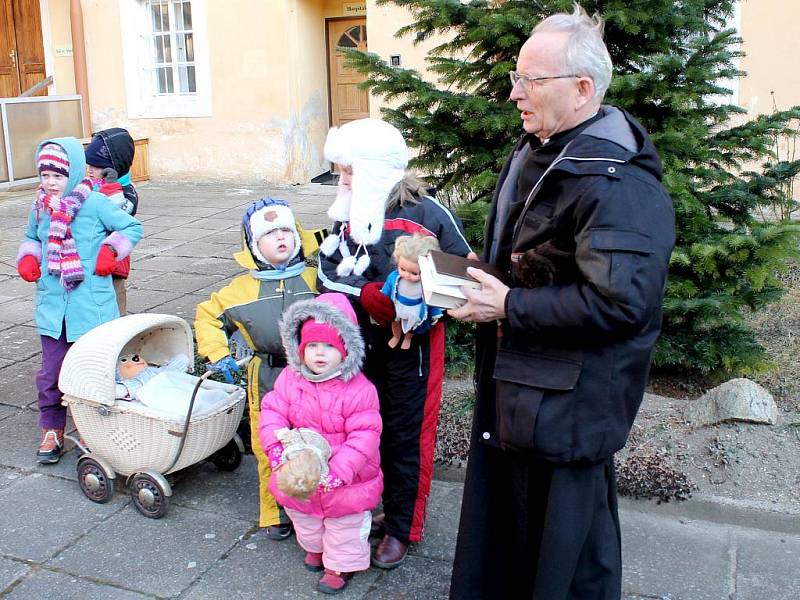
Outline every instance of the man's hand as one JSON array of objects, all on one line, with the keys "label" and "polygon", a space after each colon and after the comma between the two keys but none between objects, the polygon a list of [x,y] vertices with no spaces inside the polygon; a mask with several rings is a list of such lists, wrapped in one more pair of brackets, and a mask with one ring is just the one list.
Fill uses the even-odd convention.
[{"label": "man's hand", "polygon": [[470,322],[487,322],[499,319],[505,318],[505,301],[510,288],[493,276],[479,269],[468,266],[467,273],[481,283],[481,288],[477,290],[465,287],[461,288],[468,300],[466,304],[457,309],[448,309],[448,313],[451,317]]}]

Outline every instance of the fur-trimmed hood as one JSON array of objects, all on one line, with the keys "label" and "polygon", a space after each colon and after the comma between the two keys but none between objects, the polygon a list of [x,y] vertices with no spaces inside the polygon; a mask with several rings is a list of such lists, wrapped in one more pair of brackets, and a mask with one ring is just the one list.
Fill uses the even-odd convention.
[{"label": "fur-trimmed hood", "polygon": [[346,382],[360,372],[365,356],[365,347],[355,313],[346,296],[340,293],[325,293],[312,300],[299,301],[289,306],[283,314],[280,324],[281,337],[286,353],[288,366],[301,374],[302,358],[299,354],[300,328],[305,321],[312,318],[319,322],[329,324],[338,331],[344,343],[347,354],[341,365],[341,378]]}]

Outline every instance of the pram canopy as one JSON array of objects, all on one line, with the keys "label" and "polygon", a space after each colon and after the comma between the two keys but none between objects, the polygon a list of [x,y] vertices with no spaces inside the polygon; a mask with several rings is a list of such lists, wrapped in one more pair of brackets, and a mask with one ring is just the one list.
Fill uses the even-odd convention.
[{"label": "pram canopy", "polygon": [[178,354],[184,354],[190,358],[190,371],[194,356],[192,331],[186,321],[174,315],[145,313],[124,316],[96,327],[77,340],[66,354],[59,377],[59,388],[63,394],[109,406],[115,405],[115,375],[119,356],[136,353],[152,364],[162,365]]}]

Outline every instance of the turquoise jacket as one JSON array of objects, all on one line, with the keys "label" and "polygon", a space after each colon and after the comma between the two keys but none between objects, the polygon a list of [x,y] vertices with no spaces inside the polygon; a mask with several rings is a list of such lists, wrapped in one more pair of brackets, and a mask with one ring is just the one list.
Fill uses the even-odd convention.
[{"label": "turquoise jacket", "polygon": [[[37,291],[35,318],[38,333],[58,339],[62,332],[62,324],[66,323],[67,342],[74,342],[82,335],[98,325],[118,317],[119,313],[111,276],[98,276],[94,274],[96,258],[102,245],[109,245],[116,251],[118,260],[127,257],[143,235],[143,227],[140,222],[112,204],[105,196],[97,192],[91,192],[71,224],[71,230],[86,278],[73,291],[67,292],[61,284],[58,277],[48,274],[46,256],[50,218],[46,211],[37,212],[34,206],[29,215],[25,238],[20,247],[17,257],[17,263],[23,256],[34,255],[40,263],[43,272],[36,284]],[[36,151],[37,162],[42,144],[55,142],[64,148],[70,161],[69,178],[65,195],[84,179],[86,170],[84,150],[78,139],[70,137],[44,140]]]}]

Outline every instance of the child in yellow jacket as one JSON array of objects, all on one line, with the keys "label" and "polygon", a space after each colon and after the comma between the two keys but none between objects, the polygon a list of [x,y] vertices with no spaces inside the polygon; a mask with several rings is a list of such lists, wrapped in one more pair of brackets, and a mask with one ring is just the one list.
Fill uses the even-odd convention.
[{"label": "child in yellow jacket", "polygon": [[318,232],[301,230],[288,204],[282,200],[264,198],[250,205],[244,215],[242,225],[243,248],[233,256],[248,273],[236,277],[227,285],[197,306],[195,322],[197,352],[211,361],[210,369],[220,373],[231,383],[233,374],[239,370],[231,354],[229,343],[232,335],[238,331],[254,355],[247,368],[247,392],[251,430],[251,444],[258,463],[260,504],[259,526],[267,528],[267,535],[272,539],[284,539],[291,535],[291,523],[268,490],[270,472],[269,461],[261,447],[258,431],[261,398],[272,388],[276,378],[286,364],[278,324],[284,309],[299,300],[312,298],[316,292],[316,269],[306,265],[304,253],[315,252],[323,235]]}]

